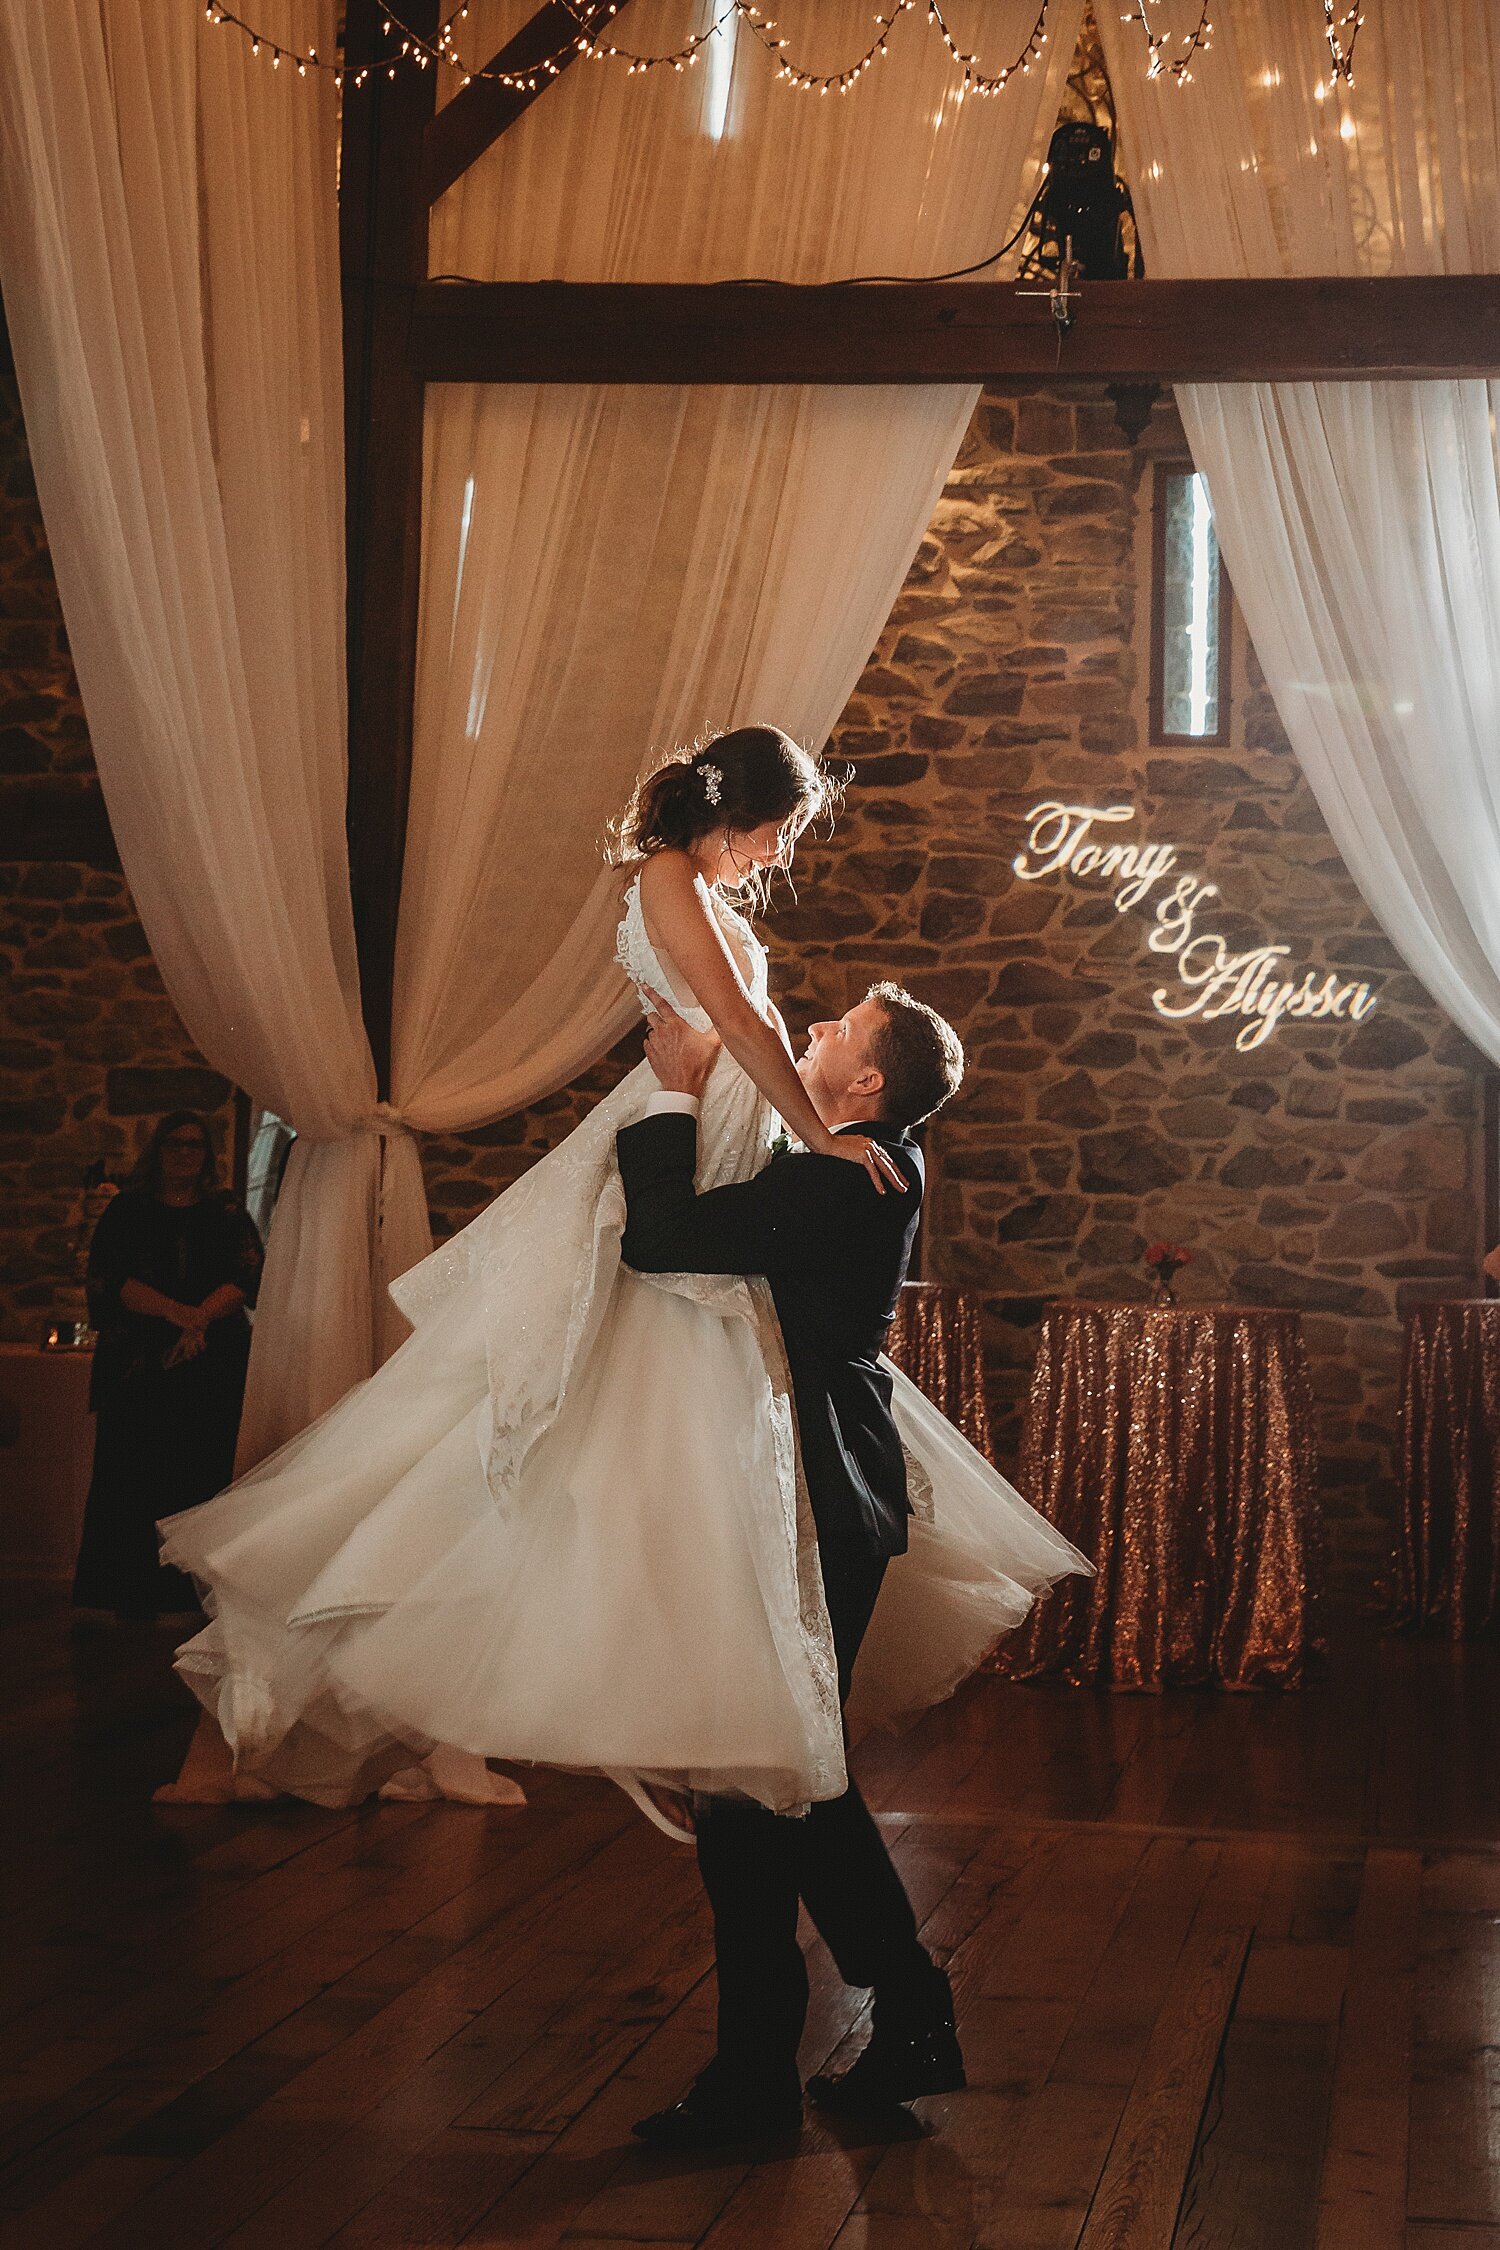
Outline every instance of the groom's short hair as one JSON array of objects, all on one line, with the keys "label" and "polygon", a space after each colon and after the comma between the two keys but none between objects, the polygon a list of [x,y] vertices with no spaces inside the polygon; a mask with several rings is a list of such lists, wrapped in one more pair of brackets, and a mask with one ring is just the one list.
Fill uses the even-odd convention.
[{"label": "groom's short hair", "polygon": [[965,1054],[955,1030],[942,1016],[894,982],[884,981],[873,984],[865,998],[878,1006],[883,1020],[869,1042],[868,1061],[883,1074],[882,1119],[906,1127],[914,1126],[941,1106],[962,1084]]}]

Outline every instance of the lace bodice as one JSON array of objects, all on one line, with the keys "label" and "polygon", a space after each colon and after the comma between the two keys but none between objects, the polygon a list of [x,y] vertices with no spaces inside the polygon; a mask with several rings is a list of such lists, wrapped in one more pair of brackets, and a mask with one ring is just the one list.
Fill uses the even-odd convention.
[{"label": "lace bodice", "polygon": [[[617,935],[616,958],[639,992],[651,987],[673,1001],[686,1020],[702,1031],[712,1028],[709,1014],[691,1000],[678,975],[666,965],[651,944],[640,902],[640,875],[635,876],[629,887]],[[754,1006],[763,1010],[769,997],[769,963],[767,953],[748,920],[713,888],[700,884],[734,953]]]}]

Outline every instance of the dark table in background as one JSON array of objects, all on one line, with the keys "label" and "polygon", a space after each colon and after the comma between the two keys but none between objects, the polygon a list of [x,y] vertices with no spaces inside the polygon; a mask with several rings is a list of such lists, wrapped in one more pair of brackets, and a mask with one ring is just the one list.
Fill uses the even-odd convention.
[{"label": "dark table in background", "polygon": [[0,1575],[11,1579],[72,1579],[92,1464],[94,1425],[88,1404],[92,1351],[48,1351],[34,1345],[0,1344]]},{"label": "dark table in background", "polygon": [[1312,1398],[1300,1317],[1287,1311],[1073,1302],[1048,1307],[1030,1394],[1018,1487],[1098,1568],[1094,1581],[1069,1579],[1042,1602],[999,1660],[1006,1675],[1132,1689],[1210,1684],[1235,1689],[1298,1685],[1316,1648],[1322,1557]]},{"label": "dark table in background", "polygon": [[1472,1300],[1431,1304],[1414,1310],[1407,1325],[1400,1398],[1400,1509],[1396,1553],[1396,1615],[1403,1626],[1439,1630],[1455,1640],[1494,1634],[1500,1626],[1500,1497],[1497,1493],[1497,1466],[1500,1462],[1500,1301]]}]

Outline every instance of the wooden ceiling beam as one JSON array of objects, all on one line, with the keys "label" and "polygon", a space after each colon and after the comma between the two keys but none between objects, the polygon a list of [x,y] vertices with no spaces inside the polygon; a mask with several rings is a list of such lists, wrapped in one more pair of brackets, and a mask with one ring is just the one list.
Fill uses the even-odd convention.
[{"label": "wooden ceiling beam", "polygon": [[[538,72],[534,85],[508,86],[493,78],[474,75],[430,118],[423,137],[422,192],[428,206],[434,204],[573,62],[580,59],[578,14],[559,0],[549,0],[484,67],[517,75]],[[610,30],[630,1],[618,0]],[[556,65],[551,72],[542,67],[550,60]]]},{"label": "wooden ceiling beam", "polygon": [[1500,276],[1086,282],[1074,301],[1074,323],[1061,335],[1046,300],[1008,282],[918,283],[889,285],[428,283],[415,292],[410,333],[411,369],[423,381],[677,383],[863,383],[1088,380],[1127,382],[1393,379],[1500,376]]},{"label": "wooden ceiling beam", "polygon": [[[399,900],[410,787],[418,614],[424,390],[408,359],[410,295],[427,274],[428,207],[419,192],[424,127],[433,112],[434,74],[402,67],[388,80],[380,67],[390,54],[380,0],[348,0],[345,67],[371,69],[371,83],[344,106],[340,219],[344,354],[347,594],[348,764],[346,827],[363,1012],[382,1099],[389,1093],[392,1000]],[[409,0],[407,17],[428,37],[437,29],[439,0]]]}]

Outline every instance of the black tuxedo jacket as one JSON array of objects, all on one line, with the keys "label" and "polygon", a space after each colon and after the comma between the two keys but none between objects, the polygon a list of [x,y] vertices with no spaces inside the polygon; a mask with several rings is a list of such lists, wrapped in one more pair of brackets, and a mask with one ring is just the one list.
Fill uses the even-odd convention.
[{"label": "black tuxedo jacket", "polygon": [[697,1123],[689,1114],[666,1114],[645,1118],[617,1135],[618,1159],[628,1202],[623,1257],[637,1271],[761,1274],[769,1281],[787,1349],[809,1495],[821,1541],[841,1549],[852,1540],[877,1555],[904,1552],[909,1514],[904,1458],[890,1410],[891,1381],[877,1362],[906,1273],[925,1180],[920,1152],[900,1129],[880,1123],[847,1127],[881,1140],[908,1179],[908,1193],[878,1192],[863,1169],[841,1159],[800,1152],[780,1156],[751,1181],[696,1194]]}]

